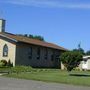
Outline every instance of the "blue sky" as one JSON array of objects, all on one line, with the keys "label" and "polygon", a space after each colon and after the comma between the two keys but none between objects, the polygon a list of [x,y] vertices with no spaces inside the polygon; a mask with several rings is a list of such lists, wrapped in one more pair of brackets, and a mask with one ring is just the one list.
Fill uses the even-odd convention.
[{"label": "blue sky", "polygon": [[55,43],[68,49],[72,49],[77,48],[78,45],[81,41],[81,46],[85,51],[90,50],[90,41],[89,37],[90,33],[90,0],[1,0],[0,3],[0,17],[6,19],[6,30],[7,32],[16,33],[14,34],[19,33],[26,34],[40,35],[44,37],[46,41],[50,42]]}]

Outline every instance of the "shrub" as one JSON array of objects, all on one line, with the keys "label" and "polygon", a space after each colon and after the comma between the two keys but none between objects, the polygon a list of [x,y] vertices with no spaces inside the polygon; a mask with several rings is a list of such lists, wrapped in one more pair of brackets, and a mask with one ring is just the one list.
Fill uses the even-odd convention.
[{"label": "shrub", "polygon": [[13,63],[11,63],[10,59],[7,63],[8,68],[9,67],[13,67]]},{"label": "shrub", "polygon": [[60,56],[60,59],[66,68],[68,72],[69,71],[70,71],[74,68],[79,67],[77,66],[81,63],[79,62],[82,61],[82,54],[79,52],[73,51],[69,51],[64,53]]},{"label": "shrub", "polygon": [[11,70],[12,73],[18,73],[16,74],[23,72],[31,72],[33,70],[32,67],[28,66],[14,66],[16,67],[12,67]]},{"label": "shrub", "polygon": [[0,61],[0,66],[1,68],[4,64],[4,63]]},{"label": "shrub", "polygon": [[7,65],[7,61],[5,60],[1,60],[0,62],[0,66],[6,66]]}]

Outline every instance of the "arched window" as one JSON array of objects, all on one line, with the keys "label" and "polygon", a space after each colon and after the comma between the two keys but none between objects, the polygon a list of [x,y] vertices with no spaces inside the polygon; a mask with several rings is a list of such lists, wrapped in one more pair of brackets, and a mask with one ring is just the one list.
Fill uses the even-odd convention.
[{"label": "arched window", "polygon": [[5,44],[3,48],[3,57],[7,57],[8,55],[8,46]]}]

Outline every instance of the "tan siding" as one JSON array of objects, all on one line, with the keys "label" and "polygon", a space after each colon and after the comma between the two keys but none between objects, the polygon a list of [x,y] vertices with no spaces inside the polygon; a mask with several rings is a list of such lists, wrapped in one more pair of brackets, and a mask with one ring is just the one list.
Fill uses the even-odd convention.
[{"label": "tan siding", "polygon": [[[9,59],[13,64],[15,67],[15,57],[16,49],[16,45],[12,43],[2,39],[0,39],[0,60],[2,60],[3,59],[8,61]],[[8,47],[9,52],[8,50],[8,56],[7,57],[3,57],[3,47],[6,43]]]}]

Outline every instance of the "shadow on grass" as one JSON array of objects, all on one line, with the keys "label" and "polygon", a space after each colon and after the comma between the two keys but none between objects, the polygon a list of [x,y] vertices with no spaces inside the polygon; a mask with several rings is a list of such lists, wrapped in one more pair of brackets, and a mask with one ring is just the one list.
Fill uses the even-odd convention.
[{"label": "shadow on grass", "polygon": [[90,77],[90,75],[88,74],[68,74],[71,76],[82,77]]}]

